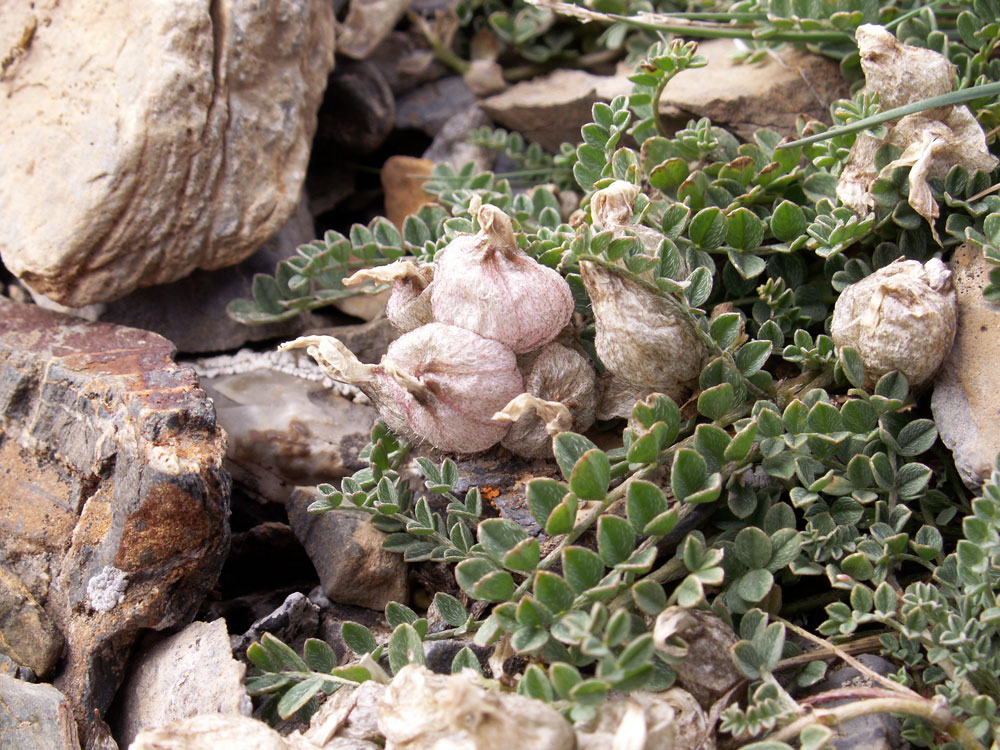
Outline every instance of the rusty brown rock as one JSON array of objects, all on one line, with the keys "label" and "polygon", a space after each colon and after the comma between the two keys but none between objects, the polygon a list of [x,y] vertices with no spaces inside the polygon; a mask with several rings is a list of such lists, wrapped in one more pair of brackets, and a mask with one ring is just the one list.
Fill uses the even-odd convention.
[{"label": "rusty brown rock", "polygon": [[19,665],[29,668],[39,677],[46,678],[55,667],[63,649],[63,638],[43,609],[16,575],[0,563],[0,653],[9,657]]},{"label": "rusty brown rock", "polygon": [[395,155],[386,160],[381,171],[381,181],[385,196],[386,217],[400,230],[406,217],[417,212],[423,204],[436,202],[436,197],[424,191],[423,187],[434,166],[434,161],[402,155]]},{"label": "rusty brown rock", "polygon": [[55,683],[68,697],[85,738],[94,729],[96,713],[106,710],[121,680],[129,648],[140,630],[170,628],[191,619],[206,590],[215,583],[228,545],[229,479],[222,467],[226,439],[215,420],[215,410],[190,369],[173,363],[171,342],[153,333],[72,318],[34,306],[0,300],[0,559],[17,575],[66,638],[66,654]]}]

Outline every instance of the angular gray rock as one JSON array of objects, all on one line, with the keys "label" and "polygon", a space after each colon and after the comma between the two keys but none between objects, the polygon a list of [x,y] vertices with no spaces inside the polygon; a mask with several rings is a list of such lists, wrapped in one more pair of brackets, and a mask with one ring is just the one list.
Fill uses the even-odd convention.
[{"label": "angular gray rock", "polygon": [[0,653],[10,658],[18,665],[30,669],[33,674],[43,678],[48,677],[54,669],[63,649],[63,637],[44,610],[16,575],[0,563]]},{"label": "angular gray rock", "polygon": [[63,304],[77,306],[115,299],[138,287],[175,281],[197,268],[210,270],[232,265],[253,253],[294,214],[306,169],[318,106],[333,59],[333,7],[325,1],[181,0],[169,3],[40,0],[7,8],[0,19],[0,39],[14,49],[0,79],[0,97],[4,102],[0,157],[0,253],[7,268],[36,290]]},{"label": "angular gray rock", "polygon": [[461,76],[450,76],[423,85],[401,96],[397,103],[396,119],[398,127],[420,130],[433,137],[441,130],[446,122],[452,117],[476,104],[476,96],[469,88]]},{"label": "angular gray rock", "polygon": [[251,700],[243,685],[246,666],[233,658],[225,622],[220,619],[213,622],[193,622],[178,633],[157,643],[147,650],[135,654],[116,703],[115,718],[111,723],[120,747],[128,747],[142,729],[161,727],[174,721],[196,715],[210,713],[249,715],[252,710]]},{"label": "angular gray rock", "polygon": [[313,562],[319,576],[323,592],[332,602],[354,605],[380,611],[391,601],[405,602],[408,593],[407,566],[401,555],[382,550],[382,544],[385,535],[372,525],[368,514],[355,510],[339,510],[318,515],[310,514],[307,507],[320,496],[314,488],[297,488],[286,505],[291,527]]},{"label": "angular gray rock", "polygon": [[0,674],[0,747],[4,750],[80,750],[77,728],[69,702],[61,692],[49,684],[31,684]]},{"label": "angular gray rock", "polygon": [[1000,358],[1000,305],[989,302],[982,296],[991,268],[979,250],[963,245],[954,252],[951,265],[957,301],[957,329],[954,344],[935,381],[931,407],[941,439],[952,452],[956,466],[963,481],[970,489],[977,490],[990,475],[1000,449],[1000,371],[996,368]]},{"label": "angular gray rock", "polygon": [[171,362],[172,344],[154,333],[88,322],[0,298],[0,559],[21,581],[66,639],[66,654],[54,683],[69,697],[85,737],[94,725],[94,713],[106,710],[122,677],[129,647],[141,630],[170,628],[188,621],[218,576],[229,541],[229,478],[221,466],[226,444],[209,399],[197,385],[192,369]]}]

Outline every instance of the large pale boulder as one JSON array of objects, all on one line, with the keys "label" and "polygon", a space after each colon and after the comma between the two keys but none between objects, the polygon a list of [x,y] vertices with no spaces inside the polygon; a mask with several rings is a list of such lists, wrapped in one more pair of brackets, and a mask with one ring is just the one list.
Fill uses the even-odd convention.
[{"label": "large pale boulder", "polygon": [[329,0],[178,0],[171,3],[97,0],[0,0],[0,97],[5,107],[0,129],[0,254],[5,265],[26,283],[60,303],[75,306],[116,299],[136,288],[173,281],[197,269],[221,269],[244,259],[281,228],[295,210],[305,173],[319,102],[333,61],[333,8]]}]

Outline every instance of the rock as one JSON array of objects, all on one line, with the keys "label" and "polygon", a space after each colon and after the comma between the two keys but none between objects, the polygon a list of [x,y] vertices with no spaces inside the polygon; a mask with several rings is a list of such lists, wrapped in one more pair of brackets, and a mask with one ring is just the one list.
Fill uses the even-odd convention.
[{"label": "rock", "polygon": [[445,122],[435,136],[431,146],[424,152],[423,157],[436,163],[447,163],[457,170],[470,161],[474,163],[478,172],[491,170],[496,157],[496,152],[485,147],[472,145],[468,141],[469,137],[474,131],[483,127],[492,127],[492,122],[479,106],[472,106],[455,114]]},{"label": "rock", "polygon": [[9,657],[18,665],[30,669],[33,674],[43,678],[50,675],[61,655],[64,641],[62,635],[54,625],[48,615],[16,575],[0,563],[0,653]]},{"label": "rock", "polygon": [[0,254],[9,269],[34,289],[62,304],[77,306],[116,299],[138,287],[172,282],[199,268],[210,270],[232,265],[252,254],[281,228],[296,209],[310,151],[316,113],[333,60],[333,11],[330,2],[201,2],[113,4],[40,0],[28,10],[4,15],[0,35],[28,39],[24,53],[5,70],[0,89],[5,104],[0,189]]},{"label": "rock", "polygon": [[202,385],[215,402],[219,422],[229,436],[226,466],[240,485],[262,501],[285,503],[296,484],[317,484],[350,474],[363,467],[357,456],[369,439],[376,413],[370,405],[355,402],[323,384],[322,380],[308,380],[298,376],[268,369],[257,369],[246,372],[202,378]]},{"label": "rock", "polygon": [[1000,449],[1000,377],[996,365],[1000,358],[1000,305],[988,301],[982,296],[991,268],[979,250],[964,244],[955,251],[951,263],[957,300],[957,331],[953,347],[936,379],[931,404],[933,415],[942,441],[952,451],[956,466],[963,481],[970,489],[977,490],[990,475]]},{"label": "rock", "polygon": [[253,642],[258,641],[265,632],[272,634],[300,653],[305,640],[316,635],[319,622],[319,608],[300,592],[296,592],[289,595],[277,609],[253,623],[248,631],[238,636],[230,636],[230,643],[233,654],[244,660],[246,650]]},{"label": "rock", "polygon": [[116,706],[117,721],[111,721],[120,747],[128,747],[142,729],[160,727],[191,716],[209,713],[249,715],[252,709],[251,699],[242,685],[246,666],[233,658],[225,622],[221,619],[210,623],[195,621],[176,634],[157,643],[148,650],[139,652],[133,659]]},{"label": "rock", "polygon": [[34,683],[38,681],[37,677],[32,669],[19,664],[9,657],[4,654],[0,653],[0,674],[8,676],[25,682]]},{"label": "rock", "polygon": [[434,163],[427,159],[396,155],[386,160],[381,171],[381,182],[385,195],[385,215],[400,231],[406,217],[417,212],[424,203],[436,203],[436,197],[422,190],[426,177],[430,176]]},{"label": "rock", "polygon": [[592,105],[598,101],[610,101],[617,96],[630,94],[632,85],[625,76],[601,76],[578,70],[561,69],[549,74],[516,84],[499,94],[486,98],[479,105],[494,122],[510,130],[520,132],[528,142],[535,142],[551,153],[556,153],[563,142],[578,143],[581,139],[580,128],[592,120]]},{"label": "rock", "polygon": [[[553,461],[536,460],[530,461],[491,452],[481,455],[458,460],[459,478],[455,486],[456,492],[464,493],[476,486],[480,491],[484,506],[491,507],[503,517],[519,524],[532,536],[542,535],[542,530],[534,520],[527,503],[527,482],[536,477],[560,478],[558,467]],[[435,498],[428,498],[432,505]]]},{"label": "rock", "polygon": [[471,669],[458,675],[436,675],[425,667],[411,664],[406,666],[393,678],[378,709],[379,729],[386,738],[386,750],[429,750],[446,747],[452,750],[507,750],[512,747],[541,748],[548,750],[574,750],[576,744],[572,727],[556,710],[544,702],[518,695],[488,690]]},{"label": "rock", "polygon": [[318,113],[318,125],[314,147],[318,157],[325,155],[340,155],[352,160],[373,153],[386,139],[396,123],[396,101],[380,69],[372,62],[347,61],[337,67],[329,80],[323,102]]},{"label": "rock", "polygon": [[321,496],[315,489],[299,487],[291,496],[286,506],[291,527],[313,562],[319,576],[323,593],[333,602],[354,605],[382,611],[390,601],[406,602],[408,592],[406,564],[401,555],[384,551],[381,544],[386,536],[371,523],[369,514],[356,510],[340,510],[317,515],[307,513],[308,506]]},{"label": "rock", "polygon": [[[830,746],[835,750],[899,750],[910,745],[901,738],[902,721],[889,713],[882,713],[862,716],[846,721],[834,727],[835,733]],[[873,681],[853,667],[845,666],[835,671],[825,680],[810,687],[807,694],[814,695],[833,690],[844,688],[873,686]],[[874,654],[860,654],[855,658],[868,668],[883,676],[894,674],[897,670],[891,662]],[[832,707],[848,703],[850,699],[823,702],[823,708]]]},{"label": "rock", "polygon": [[[220,575],[219,586],[223,598],[232,598],[258,591],[270,591],[315,581],[317,576],[310,560],[287,524],[273,521],[259,524],[246,531],[233,534],[230,553]],[[280,560],[282,565],[275,565],[274,560]]]},{"label": "rock", "polygon": [[80,750],[77,728],[69,702],[61,692],[49,684],[29,684],[0,673],[0,746],[6,750]]},{"label": "rock", "polygon": [[396,119],[398,128],[410,128],[422,131],[432,137],[436,136],[447,121],[457,114],[476,104],[476,97],[466,84],[461,76],[449,76],[416,88],[401,96],[397,103]]},{"label": "rock", "polygon": [[[669,656],[678,657],[669,661],[675,670],[679,685],[689,692],[705,710],[709,710],[715,702],[743,678],[731,657],[731,647],[737,643],[738,639],[732,628],[717,616],[707,611],[670,606],[657,616],[654,632],[655,647]],[[680,650],[669,641],[678,637],[686,646]]]},{"label": "rock", "polygon": [[609,747],[626,747],[636,750],[715,750],[714,726],[693,696],[677,687],[660,693],[637,691],[624,696],[614,696],[602,704],[595,719],[583,726],[576,726],[577,750],[602,750]]},{"label": "rock", "polygon": [[[732,41],[721,39],[700,43],[699,52],[709,60],[708,67],[683,71],[670,81],[660,101],[660,110],[669,131],[677,131],[692,117],[709,117],[715,124],[728,128],[742,138],[751,140],[755,129],[771,128],[785,135],[793,135],[796,116],[803,113],[823,121],[829,121],[829,103],[849,94],[836,63],[806,52],[790,49],[780,53],[781,62],[769,58],[761,64],[746,65],[728,59],[736,49]],[[504,127],[521,132],[528,141],[535,141],[550,152],[557,152],[562,141],[577,143],[580,139],[580,127],[592,120],[591,108],[595,101],[609,101],[616,96],[631,94],[630,69],[622,68],[616,76],[599,76],[581,71],[562,70],[518,84],[481,102],[482,109],[495,121]]]},{"label": "rock", "polygon": [[430,641],[424,643],[425,659],[425,666],[435,673],[448,675],[452,673],[452,664],[455,657],[463,647],[468,647],[476,656],[484,673],[488,674],[489,667],[488,660],[493,651],[493,647],[482,647],[470,641],[466,641],[452,638],[446,640]]},{"label": "rock", "polygon": [[260,721],[240,715],[207,713],[176,721],[165,727],[142,730],[128,750],[289,750],[289,747],[279,733]]},{"label": "rock", "polygon": [[171,362],[172,344],[156,334],[77,319],[0,298],[0,558],[23,583],[66,639],[66,654],[56,685],[69,697],[84,735],[94,722],[94,713],[106,710],[122,676],[129,649],[140,629],[160,630],[182,624],[193,616],[205,592],[215,584],[228,546],[229,478],[221,466],[226,444],[210,401],[198,386],[192,369]]},{"label": "rock", "polygon": [[393,30],[379,44],[370,56],[371,61],[378,65],[393,93],[398,96],[431,81],[444,77],[451,72],[441,63],[436,61],[432,50],[428,48],[421,33],[412,26],[404,31]]}]

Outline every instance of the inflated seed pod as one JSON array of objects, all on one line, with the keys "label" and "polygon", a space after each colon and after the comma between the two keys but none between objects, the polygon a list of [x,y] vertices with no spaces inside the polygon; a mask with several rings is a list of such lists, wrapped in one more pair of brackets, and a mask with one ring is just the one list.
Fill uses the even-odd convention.
[{"label": "inflated seed pod", "polygon": [[455,326],[432,323],[406,333],[390,344],[387,352],[378,365],[362,364],[339,340],[325,336],[306,336],[282,345],[280,349],[305,348],[331,379],[355,385],[372,399],[385,422],[406,439],[427,442],[439,450],[458,453],[480,452],[499,442],[509,428],[508,424],[492,421],[492,416],[523,391],[523,380],[512,351],[502,344]]},{"label": "inflated seed pod", "polygon": [[517,354],[540,348],[554,339],[569,321],[574,307],[570,287],[558,272],[540,264],[518,248],[510,218],[499,209],[490,205],[482,205],[477,212],[482,231],[475,235],[463,235],[454,239],[438,258],[432,290],[431,306],[435,321],[464,328],[504,344]]},{"label": "inflated seed pod", "polygon": [[595,319],[595,347],[600,360],[613,375],[624,384],[640,390],[659,391],[678,401],[687,396],[699,377],[706,352],[691,323],[659,295],[603,266],[587,261],[580,261],[581,278],[592,303]]},{"label": "inflated seed pod", "polygon": [[611,231],[616,238],[631,234],[639,239],[648,255],[656,258],[664,235],[654,229],[641,224],[632,224],[633,204],[640,191],[639,187],[622,180],[617,180],[607,187],[595,192],[591,199],[591,211],[595,226]]},{"label": "inflated seed pod", "polygon": [[951,281],[951,273],[942,261],[933,258],[925,264],[912,260],[897,260],[845,289],[836,302],[831,325],[831,335],[838,348],[851,347],[858,351],[864,364],[866,388],[871,389],[884,374],[896,370],[905,376],[912,387],[918,388],[929,383],[952,347],[956,329],[956,296]]},{"label": "inflated seed pod", "polygon": [[395,328],[404,333],[415,329],[432,321],[430,298],[434,269],[433,265],[417,265],[411,261],[401,260],[386,265],[361,270],[344,280],[344,286],[355,286],[370,280],[378,284],[393,283],[385,309],[386,316]]},{"label": "inflated seed pod", "polygon": [[[535,358],[526,376],[524,386],[526,399],[519,397],[505,408],[506,419],[514,419],[513,424],[501,444],[515,454],[528,459],[552,456],[551,439],[554,432],[571,430],[582,433],[594,423],[597,400],[596,373],[587,357],[560,344],[550,342]],[[562,406],[565,414],[556,409],[553,404]]]}]

